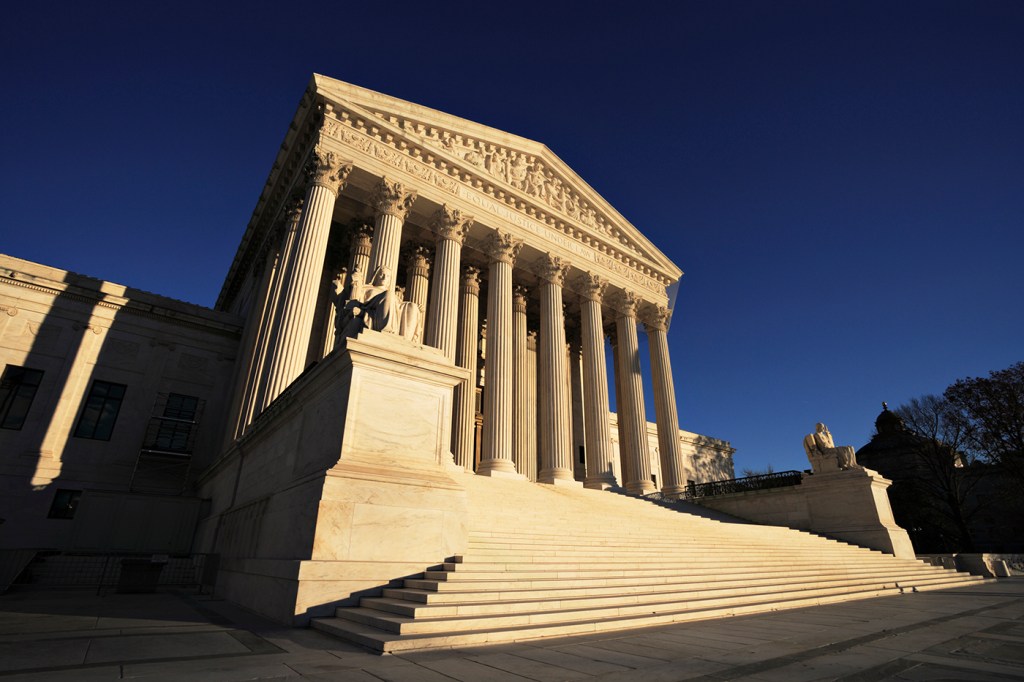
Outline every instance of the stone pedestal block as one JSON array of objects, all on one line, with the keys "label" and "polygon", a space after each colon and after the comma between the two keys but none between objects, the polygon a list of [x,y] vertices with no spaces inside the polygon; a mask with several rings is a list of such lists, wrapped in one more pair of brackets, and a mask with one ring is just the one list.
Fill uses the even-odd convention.
[{"label": "stone pedestal block", "polygon": [[202,496],[221,501],[200,524],[200,550],[218,553],[223,558],[217,592],[279,622],[302,625],[311,617],[329,615],[337,605],[355,603],[360,596],[376,593],[397,577],[420,572],[466,549],[468,512],[462,467],[455,467],[450,450],[453,387],[469,375],[436,349],[418,346],[387,332],[364,331],[296,380],[270,410],[261,415],[249,433],[204,474],[200,481]]},{"label": "stone pedestal block", "polygon": [[811,531],[854,544],[892,554],[899,558],[914,559],[915,554],[907,532],[895,523],[886,491],[892,483],[873,470],[858,467],[846,470],[805,476],[800,488],[805,496]]}]

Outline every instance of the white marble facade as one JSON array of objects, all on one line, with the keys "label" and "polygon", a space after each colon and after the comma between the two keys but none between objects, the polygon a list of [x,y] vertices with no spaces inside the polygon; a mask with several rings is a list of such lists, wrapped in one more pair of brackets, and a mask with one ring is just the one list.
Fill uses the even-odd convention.
[{"label": "white marble facade", "polygon": [[[294,119],[220,295],[217,308],[247,317],[225,445],[245,435],[259,416],[303,370],[338,345],[338,309],[383,268],[390,288],[419,307],[422,344],[436,348],[472,376],[455,389],[452,431],[452,456],[461,467],[483,475],[520,477],[541,482],[604,488],[619,485],[634,493],[680,492],[689,480],[701,480],[698,450],[716,460],[715,474],[731,476],[731,448],[720,440],[698,439],[679,428],[666,332],[671,318],[667,289],[681,277],[681,270],[547,148],[535,142],[316,74]],[[651,381],[654,391],[654,439],[649,438],[644,386]],[[650,360],[641,364],[639,336],[647,334]],[[619,408],[614,422],[607,417],[612,385]]]}]

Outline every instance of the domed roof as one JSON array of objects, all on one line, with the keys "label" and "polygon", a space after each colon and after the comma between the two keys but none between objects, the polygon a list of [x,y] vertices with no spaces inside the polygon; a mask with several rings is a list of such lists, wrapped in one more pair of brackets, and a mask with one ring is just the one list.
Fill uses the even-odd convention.
[{"label": "domed roof", "polygon": [[904,421],[900,416],[888,409],[887,403],[882,402],[883,410],[875,420],[876,429],[878,434],[892,434],[906,432],[906,427]]}]

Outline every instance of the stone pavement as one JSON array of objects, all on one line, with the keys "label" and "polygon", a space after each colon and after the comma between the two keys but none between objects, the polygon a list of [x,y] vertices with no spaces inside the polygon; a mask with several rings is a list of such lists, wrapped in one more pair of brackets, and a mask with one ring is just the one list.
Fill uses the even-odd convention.
[{"label": "stone pavement", "polygon": [[641,680],[648,682],[683,680],[735,680],[800,682],[807,680],[987,680],[1024,680],[1024,578],[1008,578],[969,588],[911,594],[727,619],[678,624],[628,632],[378,657],[313,630],[283,628],[213,597],[184,594],[123,595],[79,590],[17,591],[0,597],[0,682],[20,680],[208,680],[222,682],[241,680],[447,681],[536,680]]}]

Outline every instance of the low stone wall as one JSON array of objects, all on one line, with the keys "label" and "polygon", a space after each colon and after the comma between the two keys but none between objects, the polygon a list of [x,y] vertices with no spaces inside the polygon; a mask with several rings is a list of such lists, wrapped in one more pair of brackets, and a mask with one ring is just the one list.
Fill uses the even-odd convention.
[{"label": "low stone wall", "polygon": [[893,518],[887,494],[891,482],[872,470],[857,467],[849,470],[817,474],[805,474],[800,485],[729,494],[697,499],[698,504],[753,522],[808,531],[860,546],[885,552],[900,558],[914,559],[913,547],[905,530],[897,526]]},{"label": "low stone wall", "polygon": [[918,555],[918,558],[932,565],[936,565],[985,577],[1009,577],[1014,574],[1010,564],[1020,563],[1014,555],[1007,555],[987,553],[949,553],[945,554],[930,554]]}]

